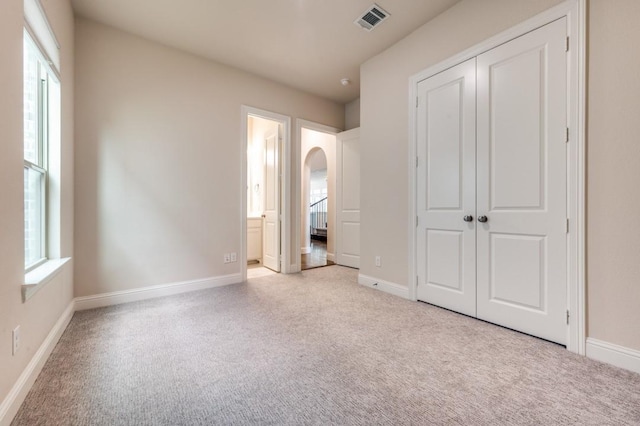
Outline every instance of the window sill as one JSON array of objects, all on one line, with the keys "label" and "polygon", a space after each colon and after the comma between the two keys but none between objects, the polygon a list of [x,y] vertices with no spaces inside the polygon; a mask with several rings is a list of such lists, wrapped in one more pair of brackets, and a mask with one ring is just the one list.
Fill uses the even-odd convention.
[{"label": "window sill", "polygon": [[55,259],[49,260],[40,266],[25,274],[25,281],[22,287],[22,297],[24,303],[31,298],[36,292],[55,277],[60,272],[62,268],[71,258],[64,258],[60,259]]}]

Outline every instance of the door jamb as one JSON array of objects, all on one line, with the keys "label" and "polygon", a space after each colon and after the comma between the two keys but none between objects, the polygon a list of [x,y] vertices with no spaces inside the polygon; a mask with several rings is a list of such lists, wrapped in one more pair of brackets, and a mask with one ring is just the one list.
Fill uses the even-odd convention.
[{"label": "door jamb", "polygon": [[291,117],[273,112],[245,105],[241,105],[241,182],[240,190],[241,226],[240,252],[239,256],[241,277],[242,281],[247,280],[247,256],[246,252],[247,236],[247,134],[248,117],[253,116],[279,122],[282,126],[282,143],[280,155],[281,173],[282,177],[280,191],[281,215],[280,238],[280,264],[282,273],[291,273],[290,266],[291,205],[290,200],[291,196],[290,192],[291,170],[290,172],[291,156]]},{"label": "door jamb", "polygon": [[585,303],[586,289],[585,285],[586,267],[585,257],[586,235],[585,215],[586,211],[586,155],[586,126],[586,0],[568,0],[531,18],[452,57],[412,76],[409,80],[409,177],[409,216],[408,220],[409,250],[409,299],[416,301],[417,271],[417,239],[416,226],[417,208],[416,204],[417,186],[416,178],[417,136],[415,129],[417,121],[417,86],[420,81],[434,75],[524,34],[563,17],[567,17],[567,35],[570,41],[568,55],[568,106],[567,117],[570,136],[568,155],[568,204],[569,228],[568,245],[567,308],[570,313],[567,335],[567,350],[583,355],[586,355],[586,307]]},{"label": "door jamb", "polygon": [[[295,228],[294,234],[295,236],[294,259],[290,266],[291,272],[301,272],[301,209],[302,197],[301,193],[302,189],[301,185],[302,173],[301,145],[302,143],[302,128],[330,134],[335,136],[342,131],[336,128],[307,120],[301,119],[296,119],[296,136],[297,144],[295,164],[295,192],[293,201],[295,205],[294,210],[294,218],[292,222]],[[333,192],[335,195],[335,187]]]}]

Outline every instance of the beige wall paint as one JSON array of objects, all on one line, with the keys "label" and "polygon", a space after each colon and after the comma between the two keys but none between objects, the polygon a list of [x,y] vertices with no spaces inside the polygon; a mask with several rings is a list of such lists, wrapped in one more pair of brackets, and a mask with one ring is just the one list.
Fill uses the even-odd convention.
[{"label": "beige wall paint", "polygon": [[636,218],[640,217],[640,144],[638,138],[640,131],[640,81],[637,76],[640,65],[640,57],[635,46],[640,37],[640,3],[636,0],[618,0],[614,2],[592,0],[589,5],[588,88],[588,164],[587,195],[588,199],[587,220],[588,224],[587,247],[588,336],[638,350],[640,349],[640,222]]},{"label": "beige wall paint", "polygon": [[[240,251],[240,201],[247,193],[240,188],[241,134],[241,104],[342,128],[344,121],[344,106],[281,85],[234,69],[151,42],[91,21],[81,19],[76,21],[76,91],[77,95],[76,158],[76,297],[241,272],[239,263],[223,264],[223,253]],[[292,159],[299,158],[298,141],[292,131]]]},{"label": "beige wall paint", "polygon": [[[368,183],[361,188],[361,273],[404,286],[408,286],[408,249],[409,245],[408,222],[408,146],[408,87],[409,77],[458,53],[560,2],[556,0],[488,0],[482,1],[466,0],[457,4],[384,52],[363,64],[361,68],[361,140],[366,149],[361,150],[361,180]],[[382,257],[382,268],[374,267],[374,258],[377,254]]]},{"label": "beige wall paint", "polygon": [[361,109],[360,104],[360,98],[355,99],[355,100],[345,104],[345,130],[350,130],[355,128],[360,127],[360,113]]},{"label": "beige wall paint", "polygon": [[[58,275],[24,304],[21,297],[21,285],[24,281],[23,186],[23,131],[22,126],[23,50],[23,0],[3,0],[0,10],[0,51],[2,55],[2,65],[0,69],[0,80],[2,87],[0,101],[0,318],[0,401],[4,400],[20,375],[73,298],[73,272],[70,263]],[[42,1],[52,27],[61,45],[62,133],[61,166],[61,219],[60,252],[63,257],[73,256],[73,95],[74,29],[73,14],[68,0]],[[21,326],[21,348],[16,356],[12,356],[11,338],[13,327]]]}]

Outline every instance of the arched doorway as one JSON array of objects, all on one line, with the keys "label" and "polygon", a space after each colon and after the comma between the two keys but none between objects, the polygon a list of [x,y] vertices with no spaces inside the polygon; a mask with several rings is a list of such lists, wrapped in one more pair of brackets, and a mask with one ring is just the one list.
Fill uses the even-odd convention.
[{"label": "arched doorway", "polygon": [[302,215],[302,241],[303,245],[301,257],[301,270],[327,266],[327,249],[328,227],[328,192],[327,155],[321,147],[314,147],[308,153],[305,159],[303,167],[302,198],[303,202]]}]

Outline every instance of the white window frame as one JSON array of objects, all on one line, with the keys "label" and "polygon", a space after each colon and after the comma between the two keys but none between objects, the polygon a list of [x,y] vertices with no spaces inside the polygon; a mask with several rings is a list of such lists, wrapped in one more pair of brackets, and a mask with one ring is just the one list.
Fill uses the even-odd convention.
[{"label": "white window frame", "polygon": [[[40,192],[41,196],[40,205],[41,232],[40,237],[41,255],[39,259],[27,265],[25,257],[25,273],[31,272],[48,261],[48,239],[49,231],[48,220],[49,216],[48,201],[48,186],[49,178],[48,173],[49,126],[49,101],[50,79],[59,85],[60,81],[59,77],[36,40],[27,27],[25,26],[23,40],[23,52],[26,53],[27,45],[35,52],[38,64],[37,74],[39,83],[37,97],[37,128],[36,132],[37,144],[37,163],[24,158],[24,170],[30,170],[38,172],[41,176],[40,185]],[[26,256],[26,246],[24,255]],[[23,76],[25,71],[23,68]]]}]

